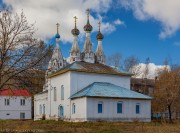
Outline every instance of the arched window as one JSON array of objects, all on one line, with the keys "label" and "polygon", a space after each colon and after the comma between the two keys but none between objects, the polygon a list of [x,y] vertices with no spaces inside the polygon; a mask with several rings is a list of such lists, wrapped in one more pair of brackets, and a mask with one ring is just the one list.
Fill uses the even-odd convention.
[{"label": "arched window", "polygon": [[39,108],[39,114],[42,114],[42,105],[40,105]]},{"label": "arched window", "polygon": [[55,86],[54,88],[54,101],[58,100],[57,99],[57,91]]},{"label": "arched window", "polygon": [[64,100],[64,85],[61,85],[61,100]]},{"label": "arched window", "polygon": [[43,114],[45,114],[45,104],[43,104]]},{"label": "arched window", "polygon": [[103,102],[98,102],[98,113],[103,113]]},{"label": "arched window", "polygon": [[76,107],[74,102],[72,105],[72,114],[75,114],[76,110]]},{"label": "arched window", "polygon": [[123,103],[122,102],[118,102],[117,105],[117,113],[122,113],[123,111]]},{"label": "arched window", "polygon": [[55,67],[56,63],[56,62],[53,63]]},{"label": "arched window", "polygon": [[58,108],[58,116],[60,116],[60,106],[62,105],[59,105]]}]

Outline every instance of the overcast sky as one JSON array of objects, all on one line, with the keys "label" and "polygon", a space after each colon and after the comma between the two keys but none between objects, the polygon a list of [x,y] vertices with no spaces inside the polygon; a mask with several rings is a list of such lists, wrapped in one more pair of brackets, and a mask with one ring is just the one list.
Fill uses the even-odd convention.
[{"label": "overcast sky", "polygon": [[179,32],[180,24],[180,0],[3,0],[0,5],[10,6],[15,14],[15,12],[19,13],[23,10],[27,18],[30,23],[36,23],[36,27],[38,30],[36,35],[38,38],[45,39],[49,43],[54,43],[54,36],[56,33],[56,22],[60,23],[60,29],[61,41],[60,46],[62,50],[65,57],[69,57],[69,50],[70,50],[73,38],[72,34],[70,32],[74,25],[73,17],[76,15],[78,18],[77,25],[81,33],[79,37],[79,43],[81,50],[84,42],[85,32],[83,31],[83,27],[86,22],[86,15],[85,11],[87,8],[91,8],[90,22],[93,27],[93,31],[91,36],[94,50],[95,50],[97,45],[97,41],[95,37],[97,33],[98,25],[98,21],[101,20],[102,22],[102,32],[106,38],[103,41],[103,45],[106,56],[107,55],[117,52],[121,52],[124,58],[128,56],[133,55],[137,56],[143,63],[148,56],[151,61],[157,64],[163,64],[164,58],[170,58],[173,63],[180,63],[180,30]]}]

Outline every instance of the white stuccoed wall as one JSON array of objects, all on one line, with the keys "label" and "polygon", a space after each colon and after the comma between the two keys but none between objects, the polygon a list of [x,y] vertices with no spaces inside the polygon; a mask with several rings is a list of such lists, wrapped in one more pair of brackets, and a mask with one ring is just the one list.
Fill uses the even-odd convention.
[{"label": "white stuccoed wall", "polygon": [[[82,98],[75,99],[71,101],[71,120],[74,121],[86,121],[87,119],[86,120],[87,116],[87,98],[86,97],[82,97]],[[75,106],[75,114],[72,114],[72,106],[74,102]]]},{"label": "white stuccoed wall", "polygon": [[[58,117],[58,109],[59,105],[62,105],[64,109],[64,118],[69,119],[70,117],[70,98],[69,100],[70,94],[70,72],[67,72],[62,74],[48,79],[48,85],[49,83],[48,90],[48,104],[49,108],[48,112],[49,116],[56,118]],[[64,100],[61,100],[61,88],[62,84],[64,87]],[[54,101],[54,89],[51,89],[55,87],[56,87],[57,93],[57,99],[58,100]]]},{"label": "white stuccoed wall", "polygon": [[[42,114],[40,114],[40,105],[43,105],[41,106],[45,105],[45,114],[48,115],[49,106],[48,105],[48,92],[46,92],[44,93],[35,95],[34,98],[34,120],[37,120],[42,118]],[[48,117],[47,115],[46,117]]]},{"label": "white stuccoed wall", "polygon": [[[142,121],[147,121],[145,122],[151,121],[151,100],[145,100],[127,99],[117,99],[99,98],[92,98],[88,97],[87,100],[87,120],[102,120],[117,121],[121,120],[122,121],[132,121],[136,119]],[[118,102],[122,102],[123,104],[123,113],[117,113],[117,104]],[[98,102],[103,102],[103,113],[98,113]],[[136,105],[137,103],[140,104],[140,114],[136,114]]]},{"label": "white stuccoed wall", "polygon": [[122,76],[116,75],[100,74],[92,73],[76,72],[71,72],[71,95],[77,92],[91,84],[95,82],[105,82],[114,84],[125,88],[130,89],[130,76]]},{"label": "white stuccoed wall", "polygon": [[[25,113],[25,119],[32,119],[31,114],[31,97],[15,96],[0,96],[0,119],[20,119],[20,113]],[[9,106],[5,106],[5,100],[4,100],[5,98],[10,99],[10,104]],[[20,105],[20,99],[25,99],[25,105],[23,106]],[[7,115],[8,114],[10,115]]]},{"label": "white stuccoed wall", "polygon": [[[76,110],[75,114],[71,114],[71,120],[74,121],[132,121],[137,120],[147,122],[151,121],[151,100],[146,100],[126,99],[122,99],[102,98],[96,98],[88,97],[86,98],[85,97],[81,98],[75,99],[71,101],[72,105],[74,102],[76,106]],[[118,102],[122,102],[123,104],[123,112],[121,113],[117,113],[117,104]],[[103,113],[98,113],[98,104],[99,102],[103,102]],[[140,104],[140,114],[136,114],[136,104]]]}]

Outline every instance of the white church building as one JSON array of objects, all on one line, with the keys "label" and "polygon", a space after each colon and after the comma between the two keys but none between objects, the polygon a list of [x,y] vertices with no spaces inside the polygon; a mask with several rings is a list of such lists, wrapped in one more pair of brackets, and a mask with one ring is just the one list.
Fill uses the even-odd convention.
[{"label": "white church building", "polygon": [[70,53],[70,64],[64,59],[60,49],[59,44],[60,37],[57,24],[56,45],[51,60],[49,61],[48,70],[45,77],[46,81],[42,92],[35,95],[34,98],[34,120],[45,119],[53,119],[57,120],[59,119],[69,121],[132,121],[137,120],[147,122],[151,121],[151,97],[135,92],[130,90],[130,79],[132,74],[119,71],[109,66],[105,65],[105,61],[103,49],[102,45],[102,41],[104,37],[100,30],[100,22],[99,25],[99,29],[98,33],[96,37],[98,42],[96,52],[93,51],[90,34],[92,30],[89,19],[89,10],[87,10],[87,23],[84,27],[84,31],[86,32],[86,37],[83,49],[81,53],[78,43],[78,39],[79,31],[76,25],[76,16],[75,19],[75,28],[71,31],[74,37],[74,39]]}]

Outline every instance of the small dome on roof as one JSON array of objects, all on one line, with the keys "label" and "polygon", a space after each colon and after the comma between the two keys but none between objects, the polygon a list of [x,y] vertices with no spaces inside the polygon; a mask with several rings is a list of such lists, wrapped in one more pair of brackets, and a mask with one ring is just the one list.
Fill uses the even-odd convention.
[{"label": "small dome on roof", "polygon": [[88,9],[86,10],[87,16],[87,23],[84,27],[84,31],[89,32],[91,32],[93,28],[90,24],[89,21],[89,19],[90,9]]},{"label": "small dome on roof", "polygon": [[71,30],[71,32],[74,36],[78,36],[80,33],[80,31],[76,28],[75,28]]},{"label": "small dome on roof", "polygon": [[78,36],[80,33],[80,32],[77,28],[76,23],[77,18],[78,19],[75,15],[74,20],[75,18],[75,25],[74,29],[71,30],[71,32],[74,36]]},{"label": "small dome on roof", "polygon": [[104,37],[100,30],[100,28],[101,22],[98,23],[99,27],[99,30],[97,35],[96,36],[97,40],[102,40]]},{"label": "small dome on roof", "polygon": [[97,40],[103,40],[104,37],[102,33],[100,31],[96,36]]},{"label": "small dome on roof", "polygon": [[88,22],[84,27],[84,31],[88,31],[91,32],[93,28]]},{"label": "small dome on roof", "polygon": [[58,32],[55,36],[55,38],[60,38],[60,36]]}]

